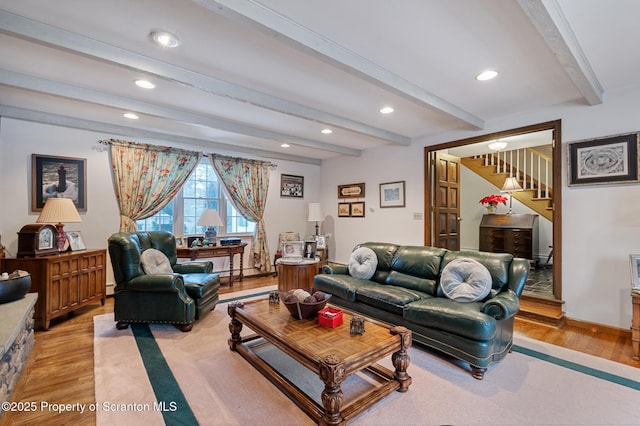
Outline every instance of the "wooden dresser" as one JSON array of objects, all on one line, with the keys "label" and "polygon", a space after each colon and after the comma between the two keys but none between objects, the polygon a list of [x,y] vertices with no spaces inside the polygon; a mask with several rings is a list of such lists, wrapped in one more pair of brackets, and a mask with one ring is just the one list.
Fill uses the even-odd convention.
[{"label": "wooden dresser", "polygon": [[46,256],[23,258],[5,258],[0,260],[2,271],[10,272],[20,269],[30,273],[32,283],[29,292],[38,294],[34,318],[45,330],[49,329],[51,319],[67,314],[81,307],[99,300],[104,305],[106,297],[106,249],[88,250]]},{"label": "wooden dresser", "polygon": [[538,215],[530,214],[488,214],[483,216],[480,224],[479,237],[479,250],[488,252],[499,253],[509,253],[516,257],[524,258],[533,261],[539,253],[538,248]]}]

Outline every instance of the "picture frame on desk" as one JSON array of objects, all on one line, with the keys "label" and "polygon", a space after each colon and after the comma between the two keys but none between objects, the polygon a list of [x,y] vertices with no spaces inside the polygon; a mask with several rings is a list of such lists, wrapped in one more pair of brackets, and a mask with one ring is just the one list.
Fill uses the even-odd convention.
[{"label": "picture frame on desk", "polygon": [[86,250],[86,246],[80,231],[66,231],[65,233],[67,240],[69,243],[69,249],[72,251],[79,251]]},{"label": "picture frame on desk", "polygon": [[632,254],[629,256],[630,260],[631,284],[632,288],[632,292],[636,293],[640,293],[640,254]]},{"label": "picture frame on desk", "polygon": [[317,250],[317,241],[313,240],[306,240],[304,243],[304,258],[309,259],[315,259]]}]

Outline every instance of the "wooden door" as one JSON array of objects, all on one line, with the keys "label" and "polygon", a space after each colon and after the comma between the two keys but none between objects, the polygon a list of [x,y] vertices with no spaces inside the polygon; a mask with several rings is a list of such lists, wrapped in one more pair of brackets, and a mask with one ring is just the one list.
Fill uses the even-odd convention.
[{"label": "wooden door", "polygon": [[451,250],[460,250],[460,158],[438,152],[435,154],[433,180],[432,179],[433,213],[432,224],[434,243],[435,246],[445,248]]}]

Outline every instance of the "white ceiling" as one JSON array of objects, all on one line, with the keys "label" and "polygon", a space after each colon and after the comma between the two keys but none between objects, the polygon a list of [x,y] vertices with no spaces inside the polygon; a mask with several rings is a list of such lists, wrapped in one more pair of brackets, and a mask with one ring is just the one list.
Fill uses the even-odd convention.
[{"label": "white ceiling", "polygon": [[[636,45],[640,37],[640,0],[617,0],[341,0],[108,0],[0,0],[0,115],[94,130],[124,137],[152,139],[202,146],[205,153],[217,149],[318,164],[320,160],[339,155],[357,156],[365,149],[388,144],[409,145],[417,138],[431,137],[453,129],[469,129],[469,136],[481,134],[486,123],[514,114],[561,104],[577,104],[588,108],[606,101],[606,92],[640,86],[640,50]],[[180,37],[182,44],[174,49],[156,47],[148,37],[151,29],[169,30]],[[473,76],[490,67],[500,73],[494,81],[478,82]],[[148,78],[158,85],[153,91],[140,89],[132,83],[137,78]],[[386,104],[395,107],[395,113],[384,116],[377,111]],[[127,111],[137,112],[141,119],[132,122],[121,115]],[[325,126],[334,130],[329,136],[319,133]],[[279,147],[284,141],[292,145],[286,149]]]}]

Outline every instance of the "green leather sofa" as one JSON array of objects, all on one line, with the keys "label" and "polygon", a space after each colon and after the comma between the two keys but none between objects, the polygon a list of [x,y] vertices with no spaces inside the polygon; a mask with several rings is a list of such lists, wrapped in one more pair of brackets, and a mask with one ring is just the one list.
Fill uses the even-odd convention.
[{"label": "green leather sofa", "polygon": [[[172,233],[161,231],[114,233],[107,241],[116,284],[114,292],[114,311],[117,329],[127,328],[129,323],[171,323],[183,331],[191,331],[194,321],[203,317],[214,308],[218,302],[218,290],[220,286],[219,274],[213,272],[213,264],[209,261],[195,261],[178,263],[175,237]],[[173,273],[145,274],[140,260],[142,252],[151,248],[159,250],[168,257]]]},{"label": "green leather sofa", "polygon": [[[489,365],[502,359],[511,350],[515,315],[519,309],[519,301],[529,270],[529,262],[511,255],[470,251],[451,251],[440,248],[420,246],[403,246],[386,243],[367,242],[354,248],[367,247],[374,251],[378,262],[374,275],[368,280],[352,277],[347,265],[323,266],[323,273],[314,277],[314,288],[332,295],[330,303],[394,325],[402,325],[412,330],[414,341],[468,363],[474,378],[482,379]],[[491,277],[491,292],[483,301],[464,303],[449,299],[443,295],[440,283],[441,272],[448,263],[457,258],[469,258],[477,260],[489,270]]]}]

